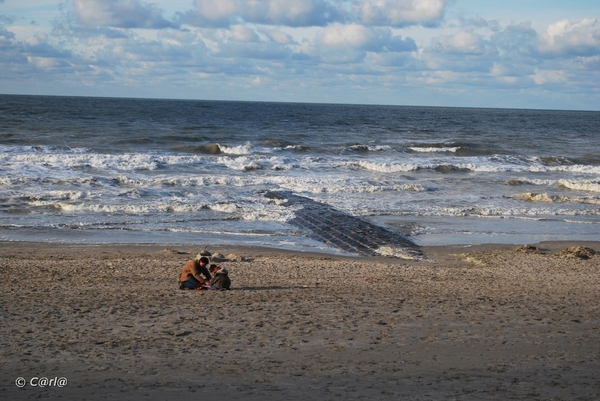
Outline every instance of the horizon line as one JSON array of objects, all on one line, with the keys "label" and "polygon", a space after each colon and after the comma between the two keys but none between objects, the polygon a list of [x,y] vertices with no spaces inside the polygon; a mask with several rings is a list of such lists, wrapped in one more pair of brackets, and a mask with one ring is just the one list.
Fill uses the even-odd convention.
[{"label": "horizon line", "polygon": [[46,97],[67,98],[113,99],[145,100],[180,101],[219,102],[244,103],[264,103],[293,104],[345,106],[363,106],[386,107],[408,107],[431,108],[464,109],[472,109],[513,110],[548,111],[587,112],[600,112],[600,109],[582,109],[538,108],[532,108],[479,106],[461,106],[402,104],[370,103],[352,103],[330,102],[306,101],[257,100],[229,99],[212,99],[190,98],[162,97],[147,97],[127,96],[85,95],[58,95],[40,94],[18,93],[0,93],[0,96]]}]

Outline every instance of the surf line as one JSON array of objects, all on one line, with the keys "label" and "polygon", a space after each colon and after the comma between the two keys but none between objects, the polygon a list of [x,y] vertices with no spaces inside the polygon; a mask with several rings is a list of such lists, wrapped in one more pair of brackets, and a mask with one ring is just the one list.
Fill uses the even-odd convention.
[{"label": "surf line", "polygon": [[288,223],[308,231],[312,238],[347,252],[368,256],[386,256],[412,260],[423,259],[423,255],[419,247],[401,234],[383,227],[375,225],[325,204],[302,196],[296,195],[289,191],[267,191],[262,194],[267,198],[281,200],[283,206],[297,205],[302,206]]}]

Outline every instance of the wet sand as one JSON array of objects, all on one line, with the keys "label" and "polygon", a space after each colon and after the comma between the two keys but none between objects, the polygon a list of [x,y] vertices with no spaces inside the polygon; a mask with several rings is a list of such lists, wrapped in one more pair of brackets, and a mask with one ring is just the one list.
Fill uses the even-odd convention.
[{"label": "wet sand", "polygon": [[[231,272],[232,291],[179,291],[176,280],[182,265],[205,246],[73,245],[21,243],[0,243],[2,323],[0,327],[0,399],[79,399],[334,400],[466,400],[547,399],[600,400],[600,255],[584,259],[558,253],[574,244],[600,251],[600,243],[590,243],[542,243],[537,250],[505,245],[424,248],[425,261],[409,261],[381,258],[352,258],[255,248],[208,246],[209,251],[240,256],[245,260],[219,262]],[[26,380],[23,389],[14,384],[20,376]],[[39,386],[42,377],[49,378],[47,387]]]}]

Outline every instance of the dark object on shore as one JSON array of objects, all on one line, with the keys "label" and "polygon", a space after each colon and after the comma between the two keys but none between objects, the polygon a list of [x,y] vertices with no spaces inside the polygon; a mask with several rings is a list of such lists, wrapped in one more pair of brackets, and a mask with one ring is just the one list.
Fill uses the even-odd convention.
[{"label": "dark object on shore", "polygon": [[591,248],[578,246],[574,246],[563,250],[559,252],[558,256],[563,257],[573,258],[588,259],[592,257],[598,253],[595,250]]},{"label": "dark object on shore", "polygon": [[308,231],[311,237],[342,250],[360,255],[375,256],[388,256],[406,259],[420,259],[424,256],[418,246],[400,234],[389,229],[372,224],[342,211],[336,209],[329,205],[304,197],[296,195],[288,191],[268,191],[263,195],[270,199],[286,200],[285,206],[298,205],[303,207],[295,212],[295,217],[287,222]]}]

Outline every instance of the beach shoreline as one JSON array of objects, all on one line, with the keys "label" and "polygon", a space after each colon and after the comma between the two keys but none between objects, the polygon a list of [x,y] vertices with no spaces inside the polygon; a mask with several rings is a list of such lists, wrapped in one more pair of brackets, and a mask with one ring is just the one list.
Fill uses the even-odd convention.
[{"label": "beach shoreline", "polygon": [[[322,400],[395,399],[598,399],[600,395],[599,307],[600,257],[596,252],[585,259],[561,251],[574,246],[600,251],[600,242],[565,241],[541,243],[529,248],[503,244],[422,247],[425,260],[405,260],[380,257],[360,257],[269,248],[220,245],[70,244],[18,242],[0,242],[0,267],[3,276],[0,300],[2,306],[0,388],[1,399],[194,399],[271,400],[294,399]],[[232,291],[180,291],[176,280],[183,264],[204,249],[225,256],[218,263],[231,271]],[[66,379],[67,384],[39,386],[40,377]],[[26,380],[23,389],[16,385],[17,378]]]}]

